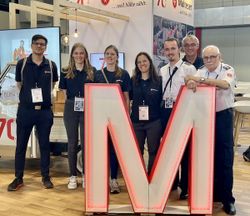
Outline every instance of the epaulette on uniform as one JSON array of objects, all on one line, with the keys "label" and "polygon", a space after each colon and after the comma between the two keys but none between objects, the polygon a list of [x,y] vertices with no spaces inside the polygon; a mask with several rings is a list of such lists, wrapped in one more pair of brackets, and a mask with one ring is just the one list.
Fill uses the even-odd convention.
[{"label": "epaulette on uniform", "polygon": [[226,64],[224,66],[223,64],[223,69],[228,70],[232,68],[232,67]]}]

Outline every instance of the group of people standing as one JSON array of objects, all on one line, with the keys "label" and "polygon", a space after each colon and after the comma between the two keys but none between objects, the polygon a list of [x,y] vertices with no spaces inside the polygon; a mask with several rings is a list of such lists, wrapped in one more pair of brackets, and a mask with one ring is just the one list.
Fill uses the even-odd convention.
[{"label": "group of people standing", "polygon": [[[232,215],[236,213],[232,192],[233,182],[233,168],[232,109],[233,97],[232,88],[234,87],[235,75],[232,67],[221,62],[221,55],[217,46],[206,46],[202,52],[202,58],[198,57],[199,41],[194,35],[187,35],[181,43],[186,56],[181,60],[180,56],[181,48],[177,39],[169,37],[164,43],[164,50],[169,63],[161,68],[160,73],[157,73],[150,55],[145,52],[138,53],[135,59],[135,66],[131,79],[128,72],[118,66],[118,49],[113,45],[108,46],[104,52],[105,67],[97,70],[91,66],[88,57],[88,52],[82,43],[77,43],[72,47],[68,66],[62,69],[58,88],[65,92],[66,97],[64,113],[64,119],[68,140],[68,158],[70,175],[67,189],[74,189],[78,186],[76,162],[80,127],[80,144],[84,153],[84,87],[84,83],[119,83],[122,91],[127,109],[130,114],[140,151],[143,156],[145,144],[149,152],[147,172],[150,173],[165,129],[177,96],[182,85],[186,85],[195,92],[198,84],[217,86],[216,98],[215,179],[214,183],[215,187],[214,198],[223,203],[225,212]],[[8,191],[15,191],[23,185],[23,178],[25,155],[28,140],[32,127],[36,126],[41,154],[41,166],[42,182],[46,188],[54,188],[49,175],[49,135],[53,120],[53,115],[51,109],[51,92],[53,85],[58,79],[56,65],[47,59],[43,55],[47,45],[47,39],[41,35],[35,35],[32,39],[32,53],[27,59],[18,61],[16,72],[16,80],[20,88],[20,102],[17,114],[17,143],[15,161],[15,179],[8,187]],[[181,189],[180,199],[188,199],[188,169],[189,147],[188,143],[181,164],[181,177],[177,176],[172,189],[176,190],[179,185]],[[110,152],[110,167],[111,171],[110,186],[110,193],[119,193],[120,189],[117,179],[119,165],[116,156],[110,135],[108,141]],[[82,185],[84,188],[84,168],[82,169]]]}]

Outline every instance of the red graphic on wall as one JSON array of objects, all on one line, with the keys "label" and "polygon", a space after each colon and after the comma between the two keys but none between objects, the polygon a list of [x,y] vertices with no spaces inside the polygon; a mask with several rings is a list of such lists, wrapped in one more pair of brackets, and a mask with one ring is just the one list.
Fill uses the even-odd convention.
[{"label": "red graphic on wall", "polygon": [[77,3],[80,4],[84,4],[84,0],[77,0]]},{"label": "red graphic on wall", "polygon": [[12,125],[12,124],[14,121],[14,119],[10,119],[7,121],[8,120],[4,118],[0,118],[0,138],[1,138],[5,127],[7,127],[7,136],[10,140],[14,140],[14,136],[12,134],[12,129],[11,131]]},{"label": "red graphic on wall", "polygon": [[165,6],[166,8],[166,0],[158,0],[157,2],[157,6],[160,6],[164,8]]},{"label": "red graphic on wall", "polygon": [[101,0],[101,1],[103,5],[107,5],[109,2],[109,0]]},{"label": "red graphic on wall", "polygon": [[177,4],[177,0],[172,0],[173,7],[176,8]]}]

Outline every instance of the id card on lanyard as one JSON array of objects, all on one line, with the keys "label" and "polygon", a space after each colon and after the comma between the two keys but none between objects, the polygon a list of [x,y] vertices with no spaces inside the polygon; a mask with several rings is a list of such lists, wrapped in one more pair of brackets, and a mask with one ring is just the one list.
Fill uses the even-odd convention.
[{"label": "id card on lanyard", "polygon": [[172,108],[174,103],[174,101],[172,97],[167,97],[165,101],[165,108]]},{"label": "id card on lanyard", "polygon": [[140,107],[139,105],[139,120],[149,120],[149,106],[145,105],[141,105]]},{"label": "id card on lanyard", "polygon": [[80,97],[75,97],[74,102],[74,111],[81,112],[85,111],[84,110],[84,98]]},{"label": "id card on lanyard", "polygon": [[31,88],[32,102],[34,102],[32,103],[43,102],[43,100],[42,89],[40,88],[33,88],[32,90]]}]

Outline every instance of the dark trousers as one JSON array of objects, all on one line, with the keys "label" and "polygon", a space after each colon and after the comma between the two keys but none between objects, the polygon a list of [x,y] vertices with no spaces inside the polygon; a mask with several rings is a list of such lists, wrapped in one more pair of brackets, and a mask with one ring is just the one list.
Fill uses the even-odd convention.
[{"label": "dark trousers", "polygon": [[37,127],[36,128],[38,139],[40,151],[40,156],[41,156],[40,160],[41,174],[44,177],[49,176],[50,154],[50,150],[49,137],[51,129],[53,122],[53,114],[51,109],[38,110],[30,109],[24,107],[20,106],[18,108],[16,121],[17,129],[16,127],[17,137],[17,143],[15,155],[15,175],[18,179],[23,177],[25,162],[25,156],[28,142],[33,126]]},{"label": "dark trousers", "polygon": [[140,123],[133,123],[134,130],[138,141],[139,147],[142,155],[143,157],[144,151],[144,147],[146,139],[147,139],[148,152],[149,156],[148,167],[148,174],[150,174],[156,155],[160,144],[161,135],[162,131],[161,120],[159,119],[152,122]]},{"label": "dark trousers", "polygon": [[118,161],[115,151],[112,141],[110,134],[108,132],[108,143],[109,147],[110,161],[111,178],[112,179],[117,179],[118,173],[119,164]]},{"label": "dark trousers", "polygon": [[[181,163],[181,178],[179,181],[179,171],[177,174],[173,184],[173,189],[177,188],[177,187],[180,183],[180,187],[183,193],[187,193],[188,181],[188,167],[189,157],[189,153],[190,139],[184,152]],[[165,130],[171,114],[172,110],[172,108],[162,108],[161,111],[162,130],[162,135],[164,134]]]},{"label": "dark trousers", "polygon": [[[82,152],[82,156],[84,157],[84,113],[82,112],[74,111],[74,100],[66,100],[65,104],[64,113],[64,124],[66,129],[68,141],[68,159],[70,174],[70,176],[77,176],[77,154],[79,135],[79,127],[80,129],[80,140]],[[84,174],[84,159],[82,157],[83,171]]]},{"label": "dark trousers", "polygon": [[233,184],[233,163],[234,159],[233,140],[233,109],[227,109],[216,113],[216,125],[215,134],[216,132],[215,141],[215,155],[214,178],[214,195],[217,199],[221,200],[223,204],[232,203],[236,202],[232,194]]}]

